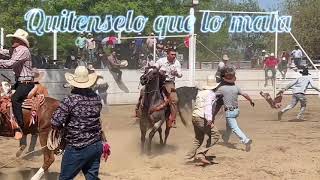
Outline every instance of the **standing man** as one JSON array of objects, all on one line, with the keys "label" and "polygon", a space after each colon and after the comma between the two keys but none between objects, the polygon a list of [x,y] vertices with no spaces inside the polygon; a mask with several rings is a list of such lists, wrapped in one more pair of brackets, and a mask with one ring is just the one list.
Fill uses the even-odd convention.
[{"label": "standing man", "polygon": [[14,34],[8,34],[7,37],[12,37],[12,44],[13,52],[11,58],[8,60],[0,60],[0,68],[12,68],[14,72],[16,82],[14,86],[15,92],[11,97],[13,113],[17,121],[19,127],[14,129],[15,133],[15,139],[21,139],[23,134],[22,133],[22,129],[24,126],[22,107],[22,103],[27,97],[29,93],[34,87],[34,75],[33,71],[32,66],[31,54],[28,48],[29,48],[28,33],[22,29],[18,29]]},{"label": "standing man", "polygon": [[[204,165],[211,164],[211,162],[206,159],[206,154],[211,147],[219,140],[220,136],[218,131],[214,125],[214,118],[212,113],[216,105],[216,100],[215,89],[217,88],[218,84],[215,83],[215,76],[211,75],[207,77],[207,82],[205,86],[201,87],[201,90],[199,90],[196,98],[195,105],[192,116],[192,121],[194,129],[195,137],[192,150],[187,154],[187,158],[190,159],[194,158],[195,161],[198,161]],[[201,146],[203,143],[205,136],[209,136],[205,147]]]},{"label": "standing man", "polygon": [[281,60],[279,64],[278,68],[281,74],[283,79],[285,79],[287,71],[290,58],[290,55],[285,51],[287,50],[283,50],[281,57]]},{"label": "standing man", "polygon": [[54,113],[51,120],[52,129],[64,130],[65,132],[64,140],[66,144],[61,163],[61,171],[59,180],[68,180],[73,179],[81,170],[87,180],[97,180],[99,175],[100,161],[103,150],[103,144],[105,141],[102,129],[101,119],[100,118],[102,106],[100,97],[90,88],[97,82],[97,73],[89,73],[86,67],[82,66],[78,66],[75,70],[74,74],[68,73],[65,74],[66,80],[73,88],[70,95],[66,97],[61,101],[60,105]]},{"label": "standing man", "polygon": [[163,86],[164,88],[164,93],[168,99],[169,101],[170,109],[169,124],[168,122],[169,127],[175,127],[177,108],[177,103],[178,99],[175,87],[175,79],[176,77],[181,78],[182,76],[181,66],[180,62],[176,59],[176,51],[170,48],[167,52],[167,57],[160,58],[156,63],[155,66],[159,69],[161,73],[165,75],[165,81]]},{"label": "standing man", "polygon": [[291,54],[293,58],[295,66],[299,69],[301,68],[301,63],[303,55],[303,54],[298,45],[295,46],[295,50],[293,50]]},{"label": "standing man", "polygon": [[283,113],[287,112],[289,110],[295,107],[298,102],[300,102],[301,106],[299,114],[297,115],[297,119],[299,120],[303,120],[303,114],[306,108],[307,98],[306,100],[305,94],[307,89],[309,85],[314,89],[320,92],[320,89],[316,87],[313,81],[311,76],[308,75],[310,75],[307,68],[304,68],[302,72],[301,70],[300,72],[302,75],[303,76],[296,79],[290,83],[283,89],[278,93],[282,93],[292,87],[292,99],[291,104],[279,112],[278,113],[278,120],[281,120]]},{"label": "standing man", "polygon": [[[228,142],[232,131],[234,133],[239,137],[241,143],[245,144],[246,148],[246,151],[250,151],[251,147],[252,140],[248,138],[238,126],[237,122],[237,118],[238,118],[240,112],[238,102],[238,95],[241,95],[249,101],[252,107],[254,107],[254,103],[250,97],[245,93],[237,86],[234,84],[228,84],[230,85],[225,85],[218,88],[216,92],[216,96],[223,96],[223,101],[224,105],[227,124],[226,125],[226,131],[222,138],[223,138],[224,142]],[[225,77],[225,80],[235,79],[235,76],[234,78],[230,77]]]},{"label": "standing man", "polygon": [[90,32],[88,35],[88,39],[86,39],[86,48],[88,52],[89,59],[89,63],[93,63],[95,59],[95,53],[96,43],[94,38],[92,34]]},{"label": "standing man", "polygon": [[116,50],[114,49],[112,49],[112,52],[110,56],[108,56],[108,62],[110,66],[110,71],[114,72],[115,74],[116,72],[117,78],[116,80],[119,81],[121,81],[122,77],[122,71],[120,69],[121,65],[119,60],[117,58]]},{"label": "standing man", "polygon": [[222,61],[219,62],[217,71],[215,75],[216,79],[216,82],[219,83],[222,81],[223,75],[222,73],[223,71],[228,65],[229,58],[228,55],[224,54],[226,55],[223,55]]},{"label": "standing man", "polygon": [[[278,63],[278,59],[276,58],[275,57],[274,53],[272,53],[271,52],[270,57],[269,57],[265,59],[263,68],[265,71],[265,86],[264,84],[265,88],[268,84],[268,79],[271,79],[272,85],[273,87],[276,75],[276,67]],[[270,71],[272,72],[272,76],[270,78],[268,74],[269,70]]]},{"label": "standing man", "polygon": [[75,43],[75,44],[78,49],[78,54],[79,52],[82,59],[83,59],[85,55],[85,51],[87,39],[86,38],[84,35],[84,33],[80,33],[80,36],[76,38]]}]

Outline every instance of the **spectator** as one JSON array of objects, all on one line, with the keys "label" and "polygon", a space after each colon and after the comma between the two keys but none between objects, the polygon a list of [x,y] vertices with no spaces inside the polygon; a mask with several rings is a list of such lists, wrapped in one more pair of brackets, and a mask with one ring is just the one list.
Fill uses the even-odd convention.
[{"label": "spectator", "polygon": [[88,39],[86,41],[86,50],[87,48],[89,58],[87,59],[89,59],[89,63],[93,63],[95,60],[95,53],[96,43],[94,38],[92,34],[90,32],[88,35]]},{"label": "spectator", "polygon": [[[140,57],[138,56],[143,52],[143,48],[144,42],[143,38],[139,38],[135,39],[135,45],[134,54],[139,55],[136,57]],[[143,35],[140,33],[138,33],[138,36],[140,37]]]},{"label": "spectator", "polygon": [[150,36],[147,38],[146,43],[149,53],[153,53],[154,49],[154,43],[157,44],[157,40],[154,35],[154,33],[150,33]]},{"label": "spectator", "polygon": [[80,36],[76,38],[78,39],[75,40],[75,44],[78,49],[78,53],[80,53],[81,58],[84,58],[86,45],[87,40],[85,36],[84,37],[84,33],[80,33]]},{"label": "spectator", "polygon": [[295,46],[295,50],[293,50],[291,54],[293,58],[295,66],[299,69],[301,69],[301,63],[303,55],[303,54],[298,45]]},{"label": "spectator", "polygon": [[262,50],[261,53],[261,55],[259,56],[258,65],[259,63],[259,68],[261,68],[264,62],[266,53],[266,50]]},{"label": "spectator", "polygon": [[108,57],[109,68],[111,72],[116,73],[117,77],[116,81],[121,81],[122,77],[122,71],[120,69],[121,65],[119,60],[117,59],[117,55],[115,50],[113,48],[111,55],[109,56]]},{"label": "spectator", "polygon": [[228,67],[229,63],[228,65],[229,58],[226,54],[224,55],[223,56],[222,61],[219,62],[217,71],[215,75],[216,79],[216,82],[219,83],[220,83],[223,77],[223,72],[222,74],[224,68]]},{"label": "spectator", "polygon": [[[268,84],[268,79],[271,79],[272,85],[273,87],[274,83],[276,74],[276,67],[278,63],[278,59],[276,58],[275,57],[274,53],[272,53],[271,52],[270,57],[266,58],[265,60],[263,69],[265,70],[265,86],[264,84],[265,88]],[[268,72],[270,71],[272,72],[272,76],[270,77],[268,76]]]},{"label": "spectator", "polygon": [[286,75],[289,62],[290,56],[286,51],[287,50],[283,50],[281,57],[281,60],[279,64],[278,68],[281,74],[283,79],[285,79]]},{"label": "spectator", "polygon": [[251,61],[253,56],[253,52],[252,48],[253,44],[250,44],[247,48],[246,46],[245,52],[245,56],[244,57],[245,61],[247,61],[251,62],[251,66],[253,69],[254,64],[255,63]]},{"label": "spectator", "polygon": [[66,69],[72,69],[76,68],[77,64],[76,54],[74,50],[72,49],[69,55],[67,56],[66,61],[64,67]]}]

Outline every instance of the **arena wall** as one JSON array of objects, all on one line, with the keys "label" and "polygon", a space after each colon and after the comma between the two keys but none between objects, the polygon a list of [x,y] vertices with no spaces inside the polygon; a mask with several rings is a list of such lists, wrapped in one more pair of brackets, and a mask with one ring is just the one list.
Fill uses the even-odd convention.
[{"label": "arena wall", "polygon": [[[109,87],[107,92],[108,96],[108,104],[132,104],[136,103],[138,98],[141,86],[139,86],[139,77],[141,76],[141,72],[137,70],[123,70],[123,82],[119,83],[115,81],[113,76],[108,69],[104,70],[96,70],[99,75],[103,76],[105,81],[108,83]],[[273,89],[269,81],[269,86],[264,87],[264,71],[262,70],[239,69],[237,72],[237,84],[246,92],[254,98],[260,98],[259,92],[262,91],[266,92],[273,93]],[[66,83],[64,76],[65,72],[73,72],[73,70],[53,69],[48,69],[39,71],[46,73],[42,82],[49,88],[49,94],[54,97],[61,100],[62,98],[70,93],[70,89],[62,87],[64,83]],[[198,84],[206,81],[207,75],[211,74],[215,74],[215,70],[196,70],[196,83]],[[292,80],[300,75],[299,73],[289,70],[287,75],[288,79],[286,80],[281,80],[277,81],[277,87],[283,87]],[[187,70],[183,70],[183,78],[177,80],[176,87],[189,86],[190,84]],[[10,78],[13,82],[14,78],[12,71],[8,70],[0,72]],[[313,77],[317,84],[318,83],[317,72],[311,69],[312,78]],[[308,91],[309,93],[314,94],[314,91]],[[2,76],[0,80],[5,80]],[[280,76],[279,72],[277,76]]]}]

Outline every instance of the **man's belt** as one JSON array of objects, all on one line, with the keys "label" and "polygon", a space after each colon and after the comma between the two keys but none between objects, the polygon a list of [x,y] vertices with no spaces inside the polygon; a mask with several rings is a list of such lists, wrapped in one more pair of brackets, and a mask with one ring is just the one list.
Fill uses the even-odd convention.
[{"label": "man's belt", "polygon": [[34,84],[34,81],[18,81],[19,84]]},{"label": "man's belt", "polygon": [[237,107],[239,106],[236,106],[232,107],[227,107],[226,106],[225,111],[233,111],[239,108]]}]

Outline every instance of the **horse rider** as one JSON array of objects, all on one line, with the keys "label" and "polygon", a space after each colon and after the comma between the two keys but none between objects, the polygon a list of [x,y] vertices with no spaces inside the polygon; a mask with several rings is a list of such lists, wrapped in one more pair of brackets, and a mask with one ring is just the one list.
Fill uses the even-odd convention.
[{"label": "horse rider", "polygon": [[[180,62],[176,59],[176,51],[173,49],[168,49],[167,53],[167,57],[160,58],[154,65],[165,78],[162,88],[162,91],[166,97],[164,97],[168,100],[164,103],[169,103],[170,107],[170,113],[168,126],[171,127],[175,127],[175,123],[177,111],[177,103],[178,99],[175,87],[175,79],[176,77],[181,78],[182,76],[181,66]],[[138,103],[136,107],[136,116],[137,118],[137,113],[140,107],[141,102],[143,98],[143,91],[140,95]]]},{"label": "horse rider", "polygon": [[14,72],[16,82],[14,86],[15,92],[11,98],[12,103],[13,113],[17,121],[19,127],[14,129],[15,133],[15,139],[22,139],[22,129],[24,125],[22,107],[22,103],[29,93],[34,87],[34,74],[32,68],[31,54],[28,48],[29,48],[28,33],[22,29],[18,29],[14,34],[9,34],[5,37],[12,37],[12,44],[13,52],[11,58],[8,60],[0,60],[0,68],[12,68]]}]

